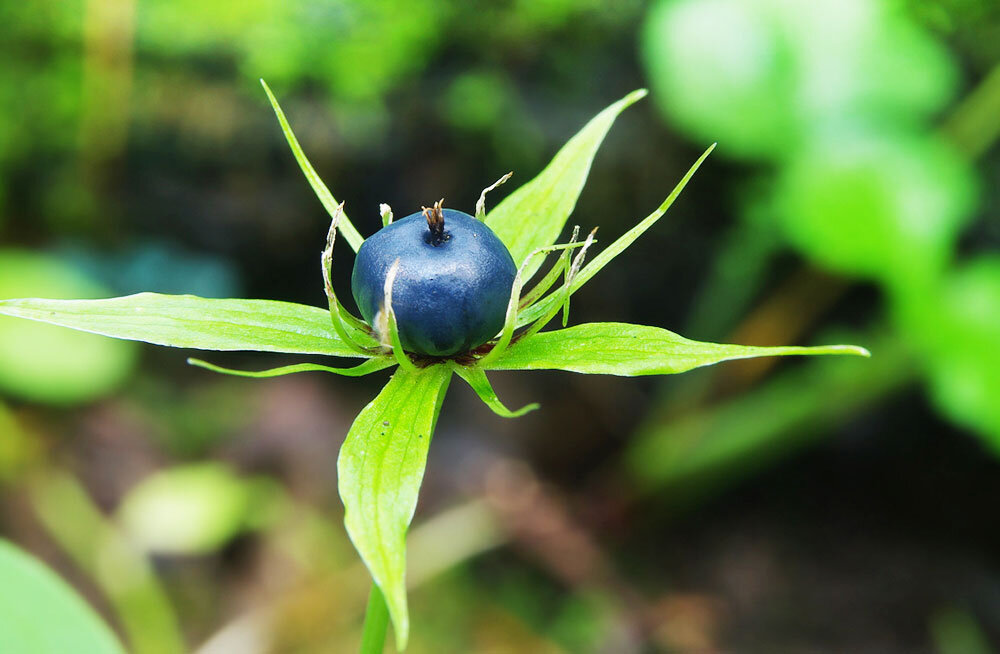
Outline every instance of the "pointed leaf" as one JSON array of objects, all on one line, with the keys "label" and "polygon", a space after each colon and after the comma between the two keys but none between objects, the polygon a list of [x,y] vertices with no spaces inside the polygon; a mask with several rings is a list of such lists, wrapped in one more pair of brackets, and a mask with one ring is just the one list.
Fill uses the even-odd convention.
[{"label": "pointed leaf", "polygon": [[22,652],[36,654],[62,654],[68,652],[83,654],[123,654],[124,650],[112,632],[72,588],[39,561],[6,541],[0,539],[0,617],[0,650],[7,652]]},{"label": "pointed leaf", "polygon": [[[297,162],[314,192],[332,218],[335,214],[338,204],[325,184],[316,172],[301,147],[291,128],[283,111],[268,85],[262,78],[260,81],[279,121],[284,135]],[[345,213],[340,219],[338,228],[356,253],[364,239],[351,222]]]},{"label": "pointed leaf", "polygon": [[219,373],[235,376],[253,378],[268,378],[303,372],[326,372],[350,377],[363,376],[397,364],[396,360],[391,357],[378,357],[369,359],[358,365],[347,368],[336,368],[318,364],[306,363],[296,364],[258,371],[247,371],[222,367],[200,359],[192,358],[187,359],[188,364]]},{"label": "pointed leaf", "polygon": [[[363,356],[342,342],[335,333],[327,310],[299,304],[266,300],[212,299],[186,295],[181,296],[142,293],[134,295],[100,300],[70,300],[26,299],[0,300],[0,314],[19,317],[128,340],[137,340],[165,346],[211,350],[245,350],[355,357]],[[367,334],[357,330],[358,337],[377,345]]]},{"label": "pointed leaf", "polygon": [[[626,249],[666,213],[704,161],[717,146],[713,143],[696,161],[657,209],[595,256],[591,263],[583,267],[575,277],[570,287],[570,293],[575,292],[612,260]],[[560,294],[554,294],[529,307],[518,316],[518,326],[524,326],[544,315],[560,300]]]},{"label": "pointed leaf", "polygon": [[539,403],[531,403],[515,411],[508,409],[498,398],[484,371],[478,367],[469,367],[457,365],[453,368],[457,374],[468,383],[486,405],[499,416],[509,418],[514,418],[522,416],[540,407]]},{"label": "pointed leaf", "polygon": [[[631,93],[598,114],[579,132],[568,141],[539,175],[507,197],[487,215],[486,223],[508,247],[518,267],[535,248],[552,245],[561,232],[575,205],[589,173],[590,167],[597,150],[614,121],[623,110],[646,95],[645,88]],[[525,272],[525,280],[530,279],[542,262],[536,259]]]},{"label": "pointed leaf", "polygon": [[520,340],[509,348],[503,356],[489,367],[493,369],[558,369],[588,374],[603,374],[631,376],[680,373],[698,367],[733,359],[785,355],[844,354],[870,356],[866,349],[855,346],[839,345],[812,347],[763,347],[708,343],[693,341],[661,328],[623,323],[589,323],[564,329],[538,333]]},{"label": "pointed leaf", "polygon": [[413,516],[424,471],[429,444],[452,371],[448,365],[436,365],[413,372],[399,369],[375,399],[363,409],[353,424],[341,449],[338,464],[339,490],[345,509],[345,523],[349,536],[384,595],[395,628],[398,650],[405,648],[409,627],[405,583],[405,534]]}]

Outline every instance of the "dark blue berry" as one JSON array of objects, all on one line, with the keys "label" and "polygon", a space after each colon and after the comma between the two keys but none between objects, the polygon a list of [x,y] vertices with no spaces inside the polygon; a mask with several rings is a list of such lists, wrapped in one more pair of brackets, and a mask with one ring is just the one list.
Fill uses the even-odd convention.
[{"label": "dark blue berry", "polygon": [[436,206],[434,210],[413,214],[392,223],[365,240],[357,253],[352,278],[352,292],[363,317],[378,330],[384,323],[379,316],[384,300],[384,283],[389,269],[397,258],[400,262],[392,293],[392,305],[404,351],[432,356],[449,356],[464,353],[486,342],[502,329],[517,268],[506,246],[484,223],[465,213]]}]

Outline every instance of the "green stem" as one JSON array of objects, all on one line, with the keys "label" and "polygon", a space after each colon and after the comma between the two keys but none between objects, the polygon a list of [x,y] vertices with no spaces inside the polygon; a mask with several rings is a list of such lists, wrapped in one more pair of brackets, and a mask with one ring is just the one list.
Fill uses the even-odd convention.
[{"label": "green stem", "polygon": [[385,600],[379,587],[373,582],[371,588],[363,628],[361,645],[360,650],[361,654],[382,654],[387,630],[389,616]]}]

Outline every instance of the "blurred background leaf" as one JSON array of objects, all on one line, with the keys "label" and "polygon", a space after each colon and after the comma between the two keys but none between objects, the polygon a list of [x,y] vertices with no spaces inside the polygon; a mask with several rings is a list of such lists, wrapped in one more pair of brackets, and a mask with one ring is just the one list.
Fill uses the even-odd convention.
[{"label": "blurred background leaf", "polygon": [[[130,343],[112,341],[95,335],[73,332],[53,326],[27,323],[22,320],[4,317],[0,321],[0,391],[31,401],[61,405],[84,403],[107,394],[120,385],[130,373],[135,362],[136,347]],[[94,298],[105,296],[107,292],[80,272],[56,257],[24,250],[2,249],[0,253],[0,299],[21,297]]]},{"label": "blurred background leaf", "polygon": [[39,654],[55,654],[59,652],[74,651],[83,654],[111,654],[124,652],[111,631],[82,599],[65,583],[38,561],[5,541],[0,541],[0,577],[4,590],[2,597],[3,608],[0,612],[0,628],[5,648],[12,652],[35,652]]}]

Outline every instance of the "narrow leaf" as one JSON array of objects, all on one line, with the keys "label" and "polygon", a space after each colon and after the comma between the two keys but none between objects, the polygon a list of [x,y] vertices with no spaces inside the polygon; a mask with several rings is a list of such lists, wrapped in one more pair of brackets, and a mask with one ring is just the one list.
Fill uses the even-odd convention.
[{"label": "narrow leaf", "polygon": [[604,374],[630,376],[678,373],[728,360],[765,356],[839,354],[870,356],[865,348],[849,345],[809,347],[786,346],[780,347],[763,347],[708,343],[693,341],[661,328],[623,323],[589,323],[564,329],[538,333],[524,338],[513,345],[488,368],[505,370],[526,369],[557,369],[588,374]]},{"label": "narrow leaf", "polygon": [[[211,350],[246,350],[353,357],[363,356],[341,341],[335,333],[327,310],[299,304],[267,300],[211,299],[188,295],[141,294],[100,300],[72,300],[24,299],[0,300],[0,314],[24,318],[117,338],[142,341],[165,346]],[[356,330],[357,338],[377,345],[368,334]]]},{"label": "narrow leaf", "polygon": [[475,213],[476,220],[485,220],[486,214],[485,202],[487,194],[499,186],[507,182],[513,175],[513,170],[504,175],[491,185],[482,191],[476,204]]},{"label": "narrow leaf", "polygon": [[328,305],[332,324],[335,332],[341,341],[364,356],[369,356],[374,353],[360,341],[355,341],[352,337],[353,333],[366,327],[362,320],[353,316],[340,302],[334,290],[332,276],[333,254],[336,238],[338,222],[343,218],[343,203],[339,203],[336,208],[329,228],[325,247],[321,255],[321,266],[324,288],[328,301]]},{"label": "narrow leaf", "polygon": [[401,368],[409,372],[416,372],[417,368],[403,348],[396,317],[392,304],[392,291],[394,282],[399,269],[400,259],[396,258],[387,273],[384,285],[383,314],[385,318],[386,325],[393,356]]},{"label": "narrow leaf", "polygon": [[[265,81],[260,80],[281,126],[284,135],[292,151],[295,158],[313,190],[330,216],[334,217],[338,204],[325,184],[316,172],[302,149],[289,124],[286,117],[273,93]],[[356,253],[364,239],[350,221],[345,213],[340,219],[339,230]]]},{"label": "narrow leaf", "polygon": [[[595,256],[591,263],[581,269],[570,287],[570,293],[576,292],[580,288],[612,260],[622,252],[658,221],[672,205],[704,161],[717,146],[713,143],[696,161],[659,207],[631,229]],[[546,314],[549,310],[561,298],[554,294],[538,302],[521,313],[518,319],[518,326],[524,326]]]},{"label": "narrow leaf", "polygon": [[392,357],[379,357],[370,359],[356,366],[345,368],[336,368],[317,364],[307,363],[296,364],[260,371],[247,371],[222,367],[197,358],[190,358],[186,361],[191,365],[199,367],[215,372],[228,375],[252,378],[267,378],[302,372],[326,372],[350,377],[363,376],[389,367],[397,363]]},{"label": "narrow leaf", "polygon": [[453,367],[457,374],[468,383],[486,405],[498,415],[507,418],[514,418],[522,416],[540,407],[538,403],[529,404],[515,411],[509,409],[501,403],[491,385],[484,371],[478,367],[469,367],[457,365]]},{"label": "narrow leaf", "polygon": [[408,638],[409,624],[405,586],[405,534],[414,514],[430,441],[452,371],[448,365],[436,365],[413,372],[399,369],[375,399],[363,409],[353,424],[341,449],[338,464],[339,490],[345,509],[345,525],[351,539],[385,598],[395,629],[398,650],[404,649]]},{"label": "narrow leaf", "polygon": [[0,650],[13,653],[20,652],[35,654],[63,654],[70,651],[79,654],[122,654],[124,650],[111,631],[72,588],[39,561],[6,541],[0,539],[0,617]]},{"label": "narrow leaf", "polygon": [[[589,173],[590,167],[597,150],[614,121],[621,112],[647,94],[644,88],[631,93],[601,112],[568,141],[539,175],[507,197],[487,215],[486,223],[508,247],[516,264],[520,265],[533,250],[554,243],[572,212]],[[526,282],[537,270],[542,261],[531,262],[524,278]]]}]

